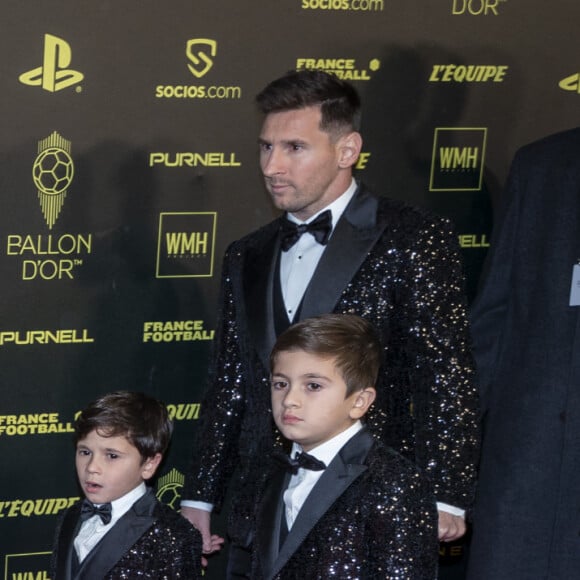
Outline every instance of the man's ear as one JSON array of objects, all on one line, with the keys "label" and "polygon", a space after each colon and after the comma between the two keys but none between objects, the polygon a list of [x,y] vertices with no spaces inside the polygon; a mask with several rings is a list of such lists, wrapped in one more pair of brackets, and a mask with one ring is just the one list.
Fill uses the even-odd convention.
[{"label": "man's ear", "polygon": [[152,457],[146,459],[141,467],[141,475],[144,480],[149,480],[154,474],[162,459],[162,453],[158,453]]},{"label": "man's ear", "polygon": [[359,132],[351,132],[341,137],[337,145],[338,146],[339,156],[338,163],[340,168],[349,168],[356,164],[362,148],[362,138]]},{"label": "man's ear", "polygon": [[376,398],[376,391],[374,387],[368,387],[356,393],[354,402],[350,412],[350,417],[353,419],[359,419],[364,416]]}]

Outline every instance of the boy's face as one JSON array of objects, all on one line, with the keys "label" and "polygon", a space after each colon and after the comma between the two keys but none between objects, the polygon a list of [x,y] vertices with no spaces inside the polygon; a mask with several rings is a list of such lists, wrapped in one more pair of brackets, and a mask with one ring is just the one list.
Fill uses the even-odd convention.
[{"label": "boy's face", "polygon": [[349,427],[358,419],[362,417],[374,399],[375,390],[371,388],[357,391],[347,397],[347,386],[335,364],[335,358],[324,358],[301,350],[280,352],[276,357],[272,373],[271,390],[273,416],[277,426],[285,437],[300,444],[305,451],[309,451],[315,447],[329,440]]},{"label": "boy's face", "polygon": [[152,477],[161,459],[161,453],[143,462],[138,449],[123,436],[103,437],[98,430],[93,430],[83,439],[77,442],[76,457],[76,468],[79,482],[87,499],[94,503],[100,504],[116,500],[135,488],[142,482]]}]

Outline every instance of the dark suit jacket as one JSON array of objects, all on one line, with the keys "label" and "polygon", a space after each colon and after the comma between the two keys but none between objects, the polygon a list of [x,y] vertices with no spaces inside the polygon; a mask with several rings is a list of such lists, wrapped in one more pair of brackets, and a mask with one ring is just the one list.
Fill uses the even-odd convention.
[{"label": "dark suit jacket", "polygon": [[580,306],[569,306],[573,265],[580,261],[580,127],[525,146],[514,157],[507,185],[507,205],[502,221],[494,231],[485,280],[473,309],[473,331],[484,415],[484,435],[480,478],[474,516],[474,530],[469,571],[470,580],[568,579],[580,577]]},{"label": "dark suit jacket", "polygon": [[[448,221],[386,198],[377,198],[361,185],[341,217],[303,298],[300,318],[330,312],[347,312],[363,316],[376,325],[385,346],[377,400],[367,418],[375,433],[388,444],[424,468],[433,483],[437,500],[467,508],[472,500],[478,444],[477,405],[460,260],[456,238]],[[239,467],[230,516],[229,531],[234,543],[246,544],[256,495],[256,476],[267,469],[266,462],[276,441],[270,409],[269,353],[275,339],[273,301],[273,280],[279,249],[280,218],[229,246],[224,259],[216,347],[193,456],[193,467],[187,479],[182,498],[212,502],[219,510],[232,472]]]},{"label": "dark suit jacket", "polygon": [[150,490],[136,502],[129,511],[120,518],[82,562],[77,573],[73,575],[72,566],[74,547],[73,542],[80,528],[79,514],[82,502],[78,502],[66,511],[56,530],[50,577],[54,580],[97,580],[139,577],[153,580],[168,579],[201,579],[201,536],[187,520],[157,500],[153,492]]},{"label": "dark suit jacket", "polygon": [[346,443],[324,472],[307,498],[284,542],[279,549],[280,527],[284,513],[283,493],[291,477],[282,467],[275,469],[273,477],[266,486],[256,518],[252,580],[278,580],[294,578],[327,579],[337,575],[341,578],[428,580],[437,578],[438,543],[436,505],[427,481],[412,464],[390,449],[375,441],[365,429]]}]

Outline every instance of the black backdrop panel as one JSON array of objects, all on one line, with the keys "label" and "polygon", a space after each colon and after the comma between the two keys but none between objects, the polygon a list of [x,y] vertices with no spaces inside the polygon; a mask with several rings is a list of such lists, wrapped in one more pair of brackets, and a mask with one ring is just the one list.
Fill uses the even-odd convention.
[{"label": "black backdrop panel", "polygon": [[[5,578],[45,578],[56,516],[79,495],[74,473],[71,431],[75,415],[90,399],[116,388],[143,390],[167,402],[176,424],[173,444],[156,485],[163,500],[176,506],[198,420],[208,356],[214,336],[221,256],[228,243],[268,221],[275,215],[259,180],[256,140],[259,124],[252,98],[267,82],[292,68],[321,68],[353,81],[364,97],[363,150],[356,173],[376,191],[430,208],[454,220],[465,260],[470,300],[474,296],[502,186],[513,153],[522,143],[578,124],[580,89],[576,28],[580,11],[578,0],[444,0],[430,3],[395,0],[286,0],[278,2],[107,0],[92,3],[56,0],[33,3],[5,0],[0,8],[1,91],[0,180],[0,267],[3,283],[0,316],[0,554]],[[442,576],[456,574],[463,550],[461,545],[444,548]],[[221,578],[223,558],[212,563],[208,577]]]}]

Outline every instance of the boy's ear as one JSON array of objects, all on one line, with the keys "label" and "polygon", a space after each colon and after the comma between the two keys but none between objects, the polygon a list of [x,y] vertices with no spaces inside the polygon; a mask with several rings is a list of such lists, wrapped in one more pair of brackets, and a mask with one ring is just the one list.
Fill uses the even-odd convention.
[{"label": "boy's ear", "polygon": [[162,453],[158,453],[152,457],[146,459],[141,468],[141,475],[143,480],[147,480],[151,478],[155,473],[162,459]]},{"label": "boy's ear", "polygon": [[355,420],[363,417],[366,413],[376,398],[376,391],[374,387],[367,387],[357,393],[352,407],[350,413],[350,417]]}]

